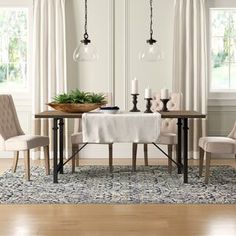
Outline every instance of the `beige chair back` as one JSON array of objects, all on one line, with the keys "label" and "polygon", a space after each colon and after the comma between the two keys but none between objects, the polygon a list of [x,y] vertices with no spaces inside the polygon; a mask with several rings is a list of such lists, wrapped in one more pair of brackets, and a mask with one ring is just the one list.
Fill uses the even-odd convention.
[{"label": "beige chair back", "polygon": [[[168,110],[172,111],[176,110],[180,110],[182,109],[183,97],[182,93],[171,93],[170,96],[170,100],[167,104],[167,106]],[[163,119],[162,121],[161,132],[164,133],[175,133],[177,132],[176,119]],[[161,110],[163,106],[163,105],[160,99],[161,99],[160,94],[155,94],[153,97],[152,104],[152,108],[151,106],[152,111],[156,112]]]},{"label": "beige chair back", "polygon": [[20,126],[15,108],[12,97],[11,95],[0,95],[0,149],[3,148],[4,142],[6,140],[12,137],[25,134],[24,133]]},{"label": "beige chair back", "polygon": [[74,133],[77,133],[82,132],[82,119],[78,118],[76,119],[74,119]]},{"label": "beige chair back", "polygon": [[228,137],[234,139],[236,139],[236,123],[235,121],[234,126],[232,130],[229,134]]}]

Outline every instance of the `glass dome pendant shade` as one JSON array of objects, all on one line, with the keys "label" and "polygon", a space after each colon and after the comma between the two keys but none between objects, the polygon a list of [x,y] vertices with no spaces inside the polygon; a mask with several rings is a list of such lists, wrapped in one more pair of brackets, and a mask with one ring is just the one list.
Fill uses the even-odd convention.
[{"label": "glass dome pendant shade", "polygon": [[84,35],[84,39],[80,41],[82,42],[80,44],[75,50],[73,56],[74,61],[78,62],[81,61],[96,61],[98,59],[98,55],[96,50],[92,43],[91,42],[88,38],[88,34],[85,33]]},{"label": "glass dome pendant shade", "polygon": [[144,48],[139,54],[139,59],[143,61],[152,62],[158,61],[162,59],[162,54],[157,44],[157,42],[154,38],[153,40],[153,0],[150,0],[150,37],[146,42],[146,44]]},{"label": "glass dome pendant shade", "polygon": [[85,22],[84,29],[85,31],[84,35],[84,39],[80,41],[80,42],[79,46],[75,49],[73,56],[73,58],[75,62],[90,61],[94,61],[98,59],[98,55],[96,50],[91,41],[87,32],[87,15],[88,17],[87,10],[87,0],[85,0]]},{"label": "glass dome pendant shade", "polygon": [[149,38],[151,39],[147,40],[147,43],[144,48],[139,54],[139,59],[143,61],[152,62],[158,61],[162,59],[162,54],[157,45],[155,39]]}]

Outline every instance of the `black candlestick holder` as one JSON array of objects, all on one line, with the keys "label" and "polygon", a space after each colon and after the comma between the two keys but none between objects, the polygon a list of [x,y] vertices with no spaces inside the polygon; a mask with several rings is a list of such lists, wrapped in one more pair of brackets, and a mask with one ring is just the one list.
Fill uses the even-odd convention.
[{"label": "black candlestick holder", "polygon": [[169,111],[167,107],[167,103],[168,103],[170,99],[159,99],[162,101],[163,105],[163,107],[161,111],[166,112],[168,112]]},{"label": "black candlestick holder", "polygon": [[152,98],[145,98],[146,102],[147,100],[146,107],[146,111],[143,113],[153,113],[151,110],[151,102]]},{"label": "black candlestick holder", "polygon": [[141,111],[137,109],[137,103],[138,103],[137,99],[139,94],[131,94],[133,97],[133,109],[129,111],[132,112],[139,112]]}]

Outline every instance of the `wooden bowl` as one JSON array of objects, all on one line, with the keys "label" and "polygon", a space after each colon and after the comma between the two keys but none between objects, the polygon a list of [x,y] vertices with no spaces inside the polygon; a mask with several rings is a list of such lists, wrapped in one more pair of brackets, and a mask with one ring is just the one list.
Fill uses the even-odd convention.
[{"label": "wooden bowl", "polygon": [[102,106],[103,105],[105,105],[105,103],[88,103],[84,104],[74,103],[69,104],[55,103],[49,103],[46,105],[48,105],[56,110],[69,113],[83,113],[88,112],[92,110],[96,109]]}]

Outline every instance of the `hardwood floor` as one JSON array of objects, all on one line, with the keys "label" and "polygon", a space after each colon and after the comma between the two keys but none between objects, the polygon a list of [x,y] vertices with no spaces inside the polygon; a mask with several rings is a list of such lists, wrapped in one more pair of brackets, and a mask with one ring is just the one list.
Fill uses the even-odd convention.
[{"label": "hardwood floor", "polygon": [[[148,204],[146,205],[0,205],[0,236],[60,236],[64,235],[77,236],[103,236],[138,235],[150,236],[154,235],[163,236],[224,236],[236,236],[236,205],[152,205]],[[81,160],[81,165],[96,164],[108,164],[108,159],[91,159],[87,160]],[[12,161],[11,159],[0,159],[0,172],[10,168]],[[236,163],[235,159],[225,160],[216,159],[212,164],[223,164],[230,165],[236,168]],[[124,159],[115,159],[114,164],[130,164],[130,160]],[[167,160],[162,160],[150,159],[150,164],[167,164]],[[44,162],[32,161],[32,165],[40,165]],[[190,161],[190,164],[197,165],[198,161]],[[143,164],[143,160],[138,160],[138,164]],[[19,164],[24,163],[20,159]]]}]

